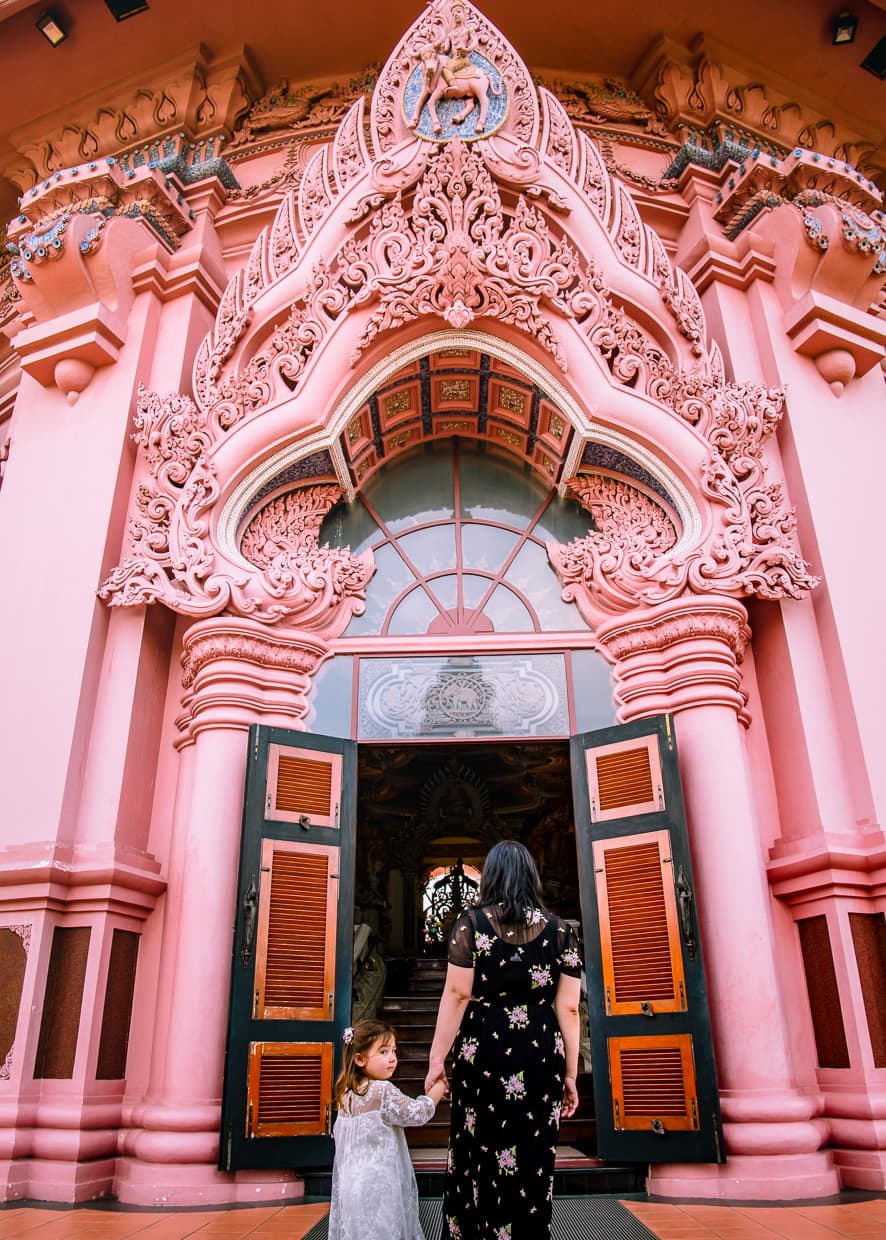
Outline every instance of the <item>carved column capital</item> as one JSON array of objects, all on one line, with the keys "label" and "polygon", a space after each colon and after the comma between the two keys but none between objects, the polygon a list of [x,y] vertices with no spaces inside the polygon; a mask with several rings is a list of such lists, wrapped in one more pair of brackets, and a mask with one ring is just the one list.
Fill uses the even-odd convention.
[{"label": "carved column capital", "polygon": [[687,597],[604,623],[597,632],[602,652],[613,661],[619,717],[623,721],[663,712],[677,712],[700,706],[729,706],[747,725],[746,702],[739,666],[751,634],[745,609],[739,601],[726,597]]},{"label": "carved column capital", "polygon": [[176,744],[180,748],[192,742],[198,733],[209,728],[246,729],[255,721],[304,731],[311,677],[331,653],[327,644],[313,635],[293,630],[273,629],[255,621],[230,617],[220,617],[195,623],[185,636],[182,655],[183,709],[175,722],[180,734]]}]

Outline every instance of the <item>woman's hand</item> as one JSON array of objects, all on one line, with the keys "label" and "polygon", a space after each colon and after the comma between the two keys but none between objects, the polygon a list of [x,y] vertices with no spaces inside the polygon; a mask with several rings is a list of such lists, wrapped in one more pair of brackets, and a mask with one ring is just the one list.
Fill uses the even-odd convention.
[{"label": "woman's hand", "polygon": [[444,1088],[444,1093],[448,1092],[448,1081],[445,1070],[445,1063],[441,1060],[431,1060],[429,1063],[429,1069],[425,1080],[424,1091],[427,1095],[430,1090],[438,1081],[442,1081]]},{"label": "woman's hand", "polygon": [[561,1112],[561,1118],[566,1119],[574,1115],[578,1107],[579,1101],[575,1077],[566,1077],[564,1083],[563,1101]]}]

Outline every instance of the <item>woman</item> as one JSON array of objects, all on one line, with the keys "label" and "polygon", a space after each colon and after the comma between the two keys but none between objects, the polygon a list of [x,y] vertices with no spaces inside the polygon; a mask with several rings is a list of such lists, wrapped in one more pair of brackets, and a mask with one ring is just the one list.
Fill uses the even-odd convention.
[{"label": "woman", "polygon": [[438,1014],[425,1089],[446,1078],[444,1061],[455,1040],[450,1151],[443,1206],[444,1220],[441,1240],[542,1240],[550,1236],[554,1163],[560,1117],[571,1117],[578,1105],[576,1082],[579,1042],[580,958],[573,930],[542,905],[538,871],[526,847],[511,840],[494,845],[484,864],[476,906],[463,911],[450,933],[447,978]]}]

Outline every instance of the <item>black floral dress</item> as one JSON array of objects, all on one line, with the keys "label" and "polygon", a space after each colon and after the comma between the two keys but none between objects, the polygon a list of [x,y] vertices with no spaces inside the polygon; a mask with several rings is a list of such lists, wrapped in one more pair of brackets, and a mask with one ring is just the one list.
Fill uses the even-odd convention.
[{"label": "black floral dress", "polygon": [[450,1154],[444,1195],[442,1240],[546,1240],[550,1235],[553,1175],[565,1073],[565,1048],[553,1004],[560,973],[580,976],[581,962],[574,932],[567,922],[538,910],[527,910],[526,925],[501,926],[493,909],[467,909],[454,924],[450,938],[449,962],[474,969],[473,996],[466,1010],[453,1050]]}]

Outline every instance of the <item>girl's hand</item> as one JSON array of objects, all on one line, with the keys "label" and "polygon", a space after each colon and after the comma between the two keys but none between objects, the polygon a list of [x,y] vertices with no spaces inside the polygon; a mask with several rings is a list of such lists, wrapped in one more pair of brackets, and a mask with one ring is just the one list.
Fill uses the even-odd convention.
[{"label": "girl's hand", "polygon": [[563,1100],[561,1112],[561,1118],[565,1119],[570,1117],[575,1114],[579,1101],[575,1078],[571,1077],[565,1077],[564,1086]]},{"label": "girl's hand", "polygon": [[428,1095],[432,1087],[438,1082],[442,1082],[444,1089],[444,1093],[448,1091],[448,1081],[445,1070],[445,1065],[443,1061],[431,1061],[429,1064],[429,1070],[425,1080],[424,1092]]}]

